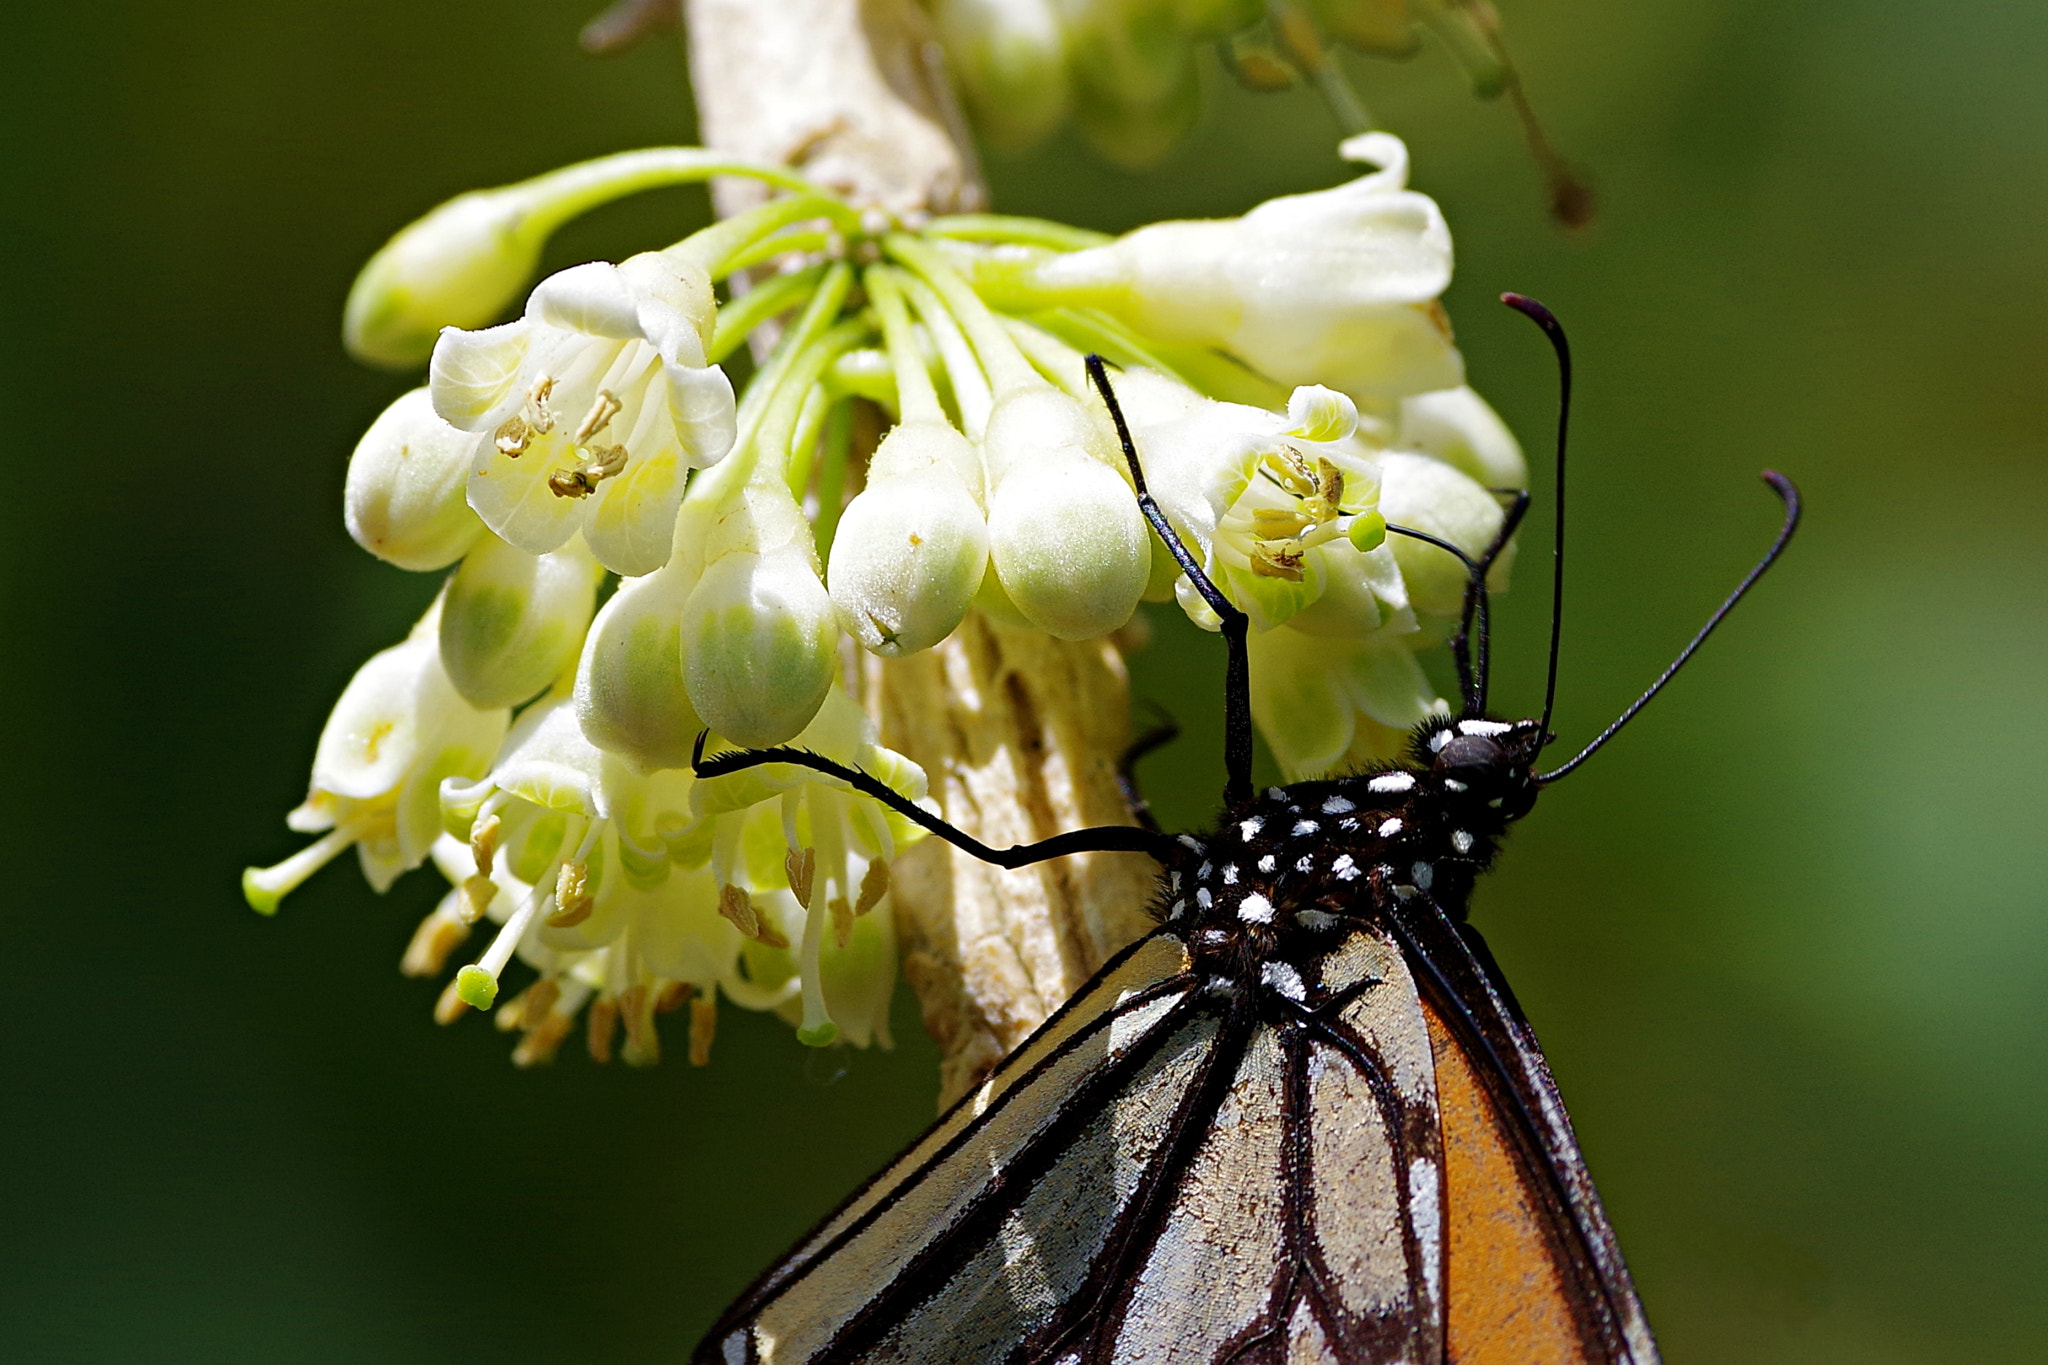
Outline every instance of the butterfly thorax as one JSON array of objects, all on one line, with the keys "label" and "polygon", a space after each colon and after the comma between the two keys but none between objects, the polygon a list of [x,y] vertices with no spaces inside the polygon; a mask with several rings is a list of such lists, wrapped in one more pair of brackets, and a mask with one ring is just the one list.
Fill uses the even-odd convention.
[{"label": "butterfly thorax", "polygon": [[1433,718],[1415,730],[1409,762],[1333,779],[1273,788],[1230,809],[1214,832],[1181,838],[1187,856],[1165,876],[1164,923],[1185,933],[1196,968],[1222,992],[1264,991],[1298,1004],[1312,1004],[1322,960],[1361,927],[1421,895],[1455,920],[1463,919],[1473,882],[1491,864],[1507,825],[1528,811],[1538,790],[1529,770],[1540,737],[1537,723]]}]

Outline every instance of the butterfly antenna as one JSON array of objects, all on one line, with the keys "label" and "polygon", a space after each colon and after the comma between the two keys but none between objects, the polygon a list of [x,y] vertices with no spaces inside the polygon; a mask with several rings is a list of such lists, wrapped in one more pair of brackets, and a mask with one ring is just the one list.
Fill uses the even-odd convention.
[{"label": "butterfly antenna", "polygon": [[1572,759],[1552,771],[1535,775],[1535,781],[1545,785],[1569,773],[1605,744],[1633,718],[1673,678],[1788,545],[1801,519],[1801,496],[1792,481],[1774,470],[1765,470],[1761,477],[1782,500],[1784,511],[1782,527],[1772,545],[1681,652],[1642,695]]},{"label": "butterfly antenna", "polygon": [[1225,802],[1232,805],[1252,797],[1253,730],[1250,707],[1247,641],[1248,619],[1212,582],[1170,524],[1149,491],[1127,423],[1108,380],[1104,357],[1093,353],[1084,360],[1088,376],[1104,400],[1115,427],[1131,475],[1140,509],[1200,596],[1219,617],[1227,651],[1225,706]]},{"label": "butterfly antenna", "polygon": [[1538,733],[1549,743],[1549,727],[1554,711],[1561,635],[1565,534],[1565,474],[1568,426],[1572,389],[1572,365],[1569,344],[1562,326],[1553,313],[1541,303],[1511,291],[1500,296],[1503,303],[1534,321],[1544,331],[1556,355],[1559,371],[1559,397],[1556,448],[1554,544],[1553,553],[1553,600],[1545,700]]},{"label": "butterfly antenna", "polygon": [[1481,717],[1486,713],[1490,672],[1490,597],[1485,584],[1491,569],[1517,531],[1531,503],[1530,493],[1524,489],[1491,489],[1493,493],[1512,498],[1495,537],[1468,576],[1458,633],[1451,643],[1467,718]]}]

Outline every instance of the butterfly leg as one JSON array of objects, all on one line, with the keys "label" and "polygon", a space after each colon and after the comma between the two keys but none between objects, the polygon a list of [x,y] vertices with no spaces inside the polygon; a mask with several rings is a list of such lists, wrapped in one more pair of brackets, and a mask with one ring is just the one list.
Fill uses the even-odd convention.
[{"label": "butterfly leg", "polygon": [[1160,722],[1149,729],[1125,749],[1119,761],[1117,772],[1119,788],[1133,816],[1141,827],[1156,832],[1163,832],[1142,791],[1135,770],[1136,764],[1147,755],[1178,738],[1181,732],[1179,724],[1160,710]]},{"label": "butterfly leg", "polygon": [[1106,364],[1101,355],[1089,355],[1084,362],[1091,381],[1102,396],[1114,423],[1142,512],[1205,603],[1218,615],[1227,650],[1225,710],[1226,775],[1225,802],[1234,805],[1252,796],[1251,769],[1253,734],[1250,706],[1247,641],[1248,619],[1212,582],[1171,525],[1149,491],[1128,425],[1108,380]]},{"label": "butterfly leg", "polygon": [[1103,851],[1129,851],[1147,853],[1162,862],[1176,860],[1181,851],[1179,843],[1154,827],[1111,825],[1070,831],[1030,844],[995,849],[942,819],[861,769],[842,764],[810,751],[784,747],[732,751],[706,758],[703,752],[709,731],[700,733],[692,755],[692,770],[699,778],[711,778],[771,763],[792,763],[836,778],[980,860],[1009,870],[1076,853]]}]

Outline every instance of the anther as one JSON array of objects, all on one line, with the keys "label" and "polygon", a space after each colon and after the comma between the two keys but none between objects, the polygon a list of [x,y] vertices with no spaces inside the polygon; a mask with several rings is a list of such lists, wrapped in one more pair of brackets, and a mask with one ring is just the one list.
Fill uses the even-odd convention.
[{"label": "anther", "polygon": [[575,431],[572,440],[575,445],[586,445],[592,437],[602,430],[621,409],[622,403],[611,391],[600,390],[593,405]]}]

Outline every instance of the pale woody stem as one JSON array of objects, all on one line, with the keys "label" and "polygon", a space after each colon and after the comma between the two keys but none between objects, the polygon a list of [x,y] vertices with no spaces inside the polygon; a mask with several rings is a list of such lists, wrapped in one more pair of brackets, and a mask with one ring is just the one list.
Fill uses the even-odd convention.
[{"label": "pale woody stem", "polygon": [[[953,100],[916,0],[683,0],[702,137],[718,151],[794,168],[854,201],[912,226],[926,215],[978,211],[987,200],[970,147],[954,136]],[[1114,770],[1128,731],[1128,682],[1117,648],[1108,640],[1071,643],[1001,626],[973,612],[958,632],[932,650],[901,660],[866,659],[850,679],[882,727],[882,741],[923,765],[948,818],[990,844],[1028,842],[1068,828],[1129,821]],[[1155,868],[1139,854],[1093,854],[1014,873],[988,867],[928,839],[897,859],[892,884],[908,976],[942,1051],[941,1104],[965,1092],[1118,948],[1142,931]],[[728,216],[760,202],[761,188],[729,179],[713,185],[718,210]]]}]

